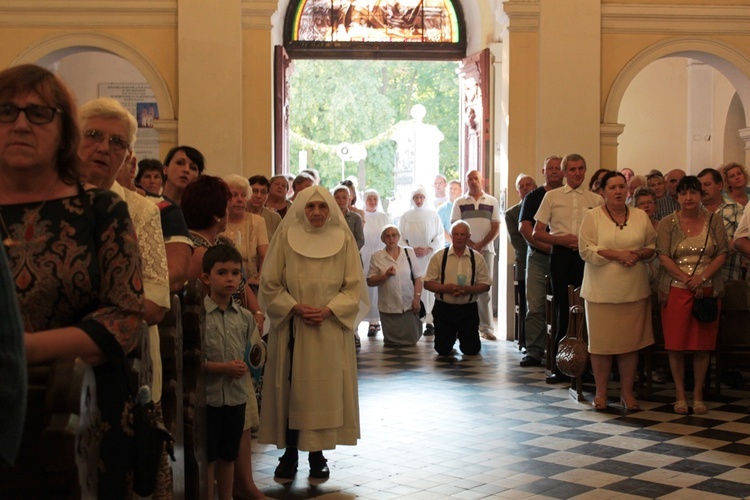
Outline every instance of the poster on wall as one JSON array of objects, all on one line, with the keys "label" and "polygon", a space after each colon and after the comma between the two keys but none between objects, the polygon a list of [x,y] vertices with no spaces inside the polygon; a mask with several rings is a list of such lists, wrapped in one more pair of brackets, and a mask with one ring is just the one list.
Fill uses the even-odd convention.
[{"label": "poster on wall", "polygon": [[158,106],[153,91],[148,83],[101,83],[99,87],[99,96],[117,99],[135,118],[138,123],[137,140],[135,146],[135,153],[138,160],[149,158],[159,159],[158,131],[154,129],[155,120],[159,119]]}]

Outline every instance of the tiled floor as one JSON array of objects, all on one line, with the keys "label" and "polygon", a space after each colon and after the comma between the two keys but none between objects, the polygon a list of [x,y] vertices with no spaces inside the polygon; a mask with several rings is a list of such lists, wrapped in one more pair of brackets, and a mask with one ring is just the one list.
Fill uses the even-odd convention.
[{"label": "tiled floor", "polygon": [[332,499],[374,499],[507,498],[564,499],[657,498],[688,499],[750,498],[750,392],[724,389],[719,401],[710,402],[707,416],[682,416],[672,413],[670,387],[658,384],[650,401],[640,401],[643,411],[623,414],[616,389],[611,389],[609,410],[595,413],[588,404],[574,401],[563,386],[545,384],[542,368],[519,368],[520,353],[510,341],[483,342],[481,356],[437,358],[428,339],[411,348],[384,348],[381,336],[368,339],[362,331],[362,348],[358,356],[362,438],[356,447],[341,447],[326,453],[332,473],[329,480],[309,479],[305,453],[300,454],[300,469],[294,481],[277,481],[272,476],[281,452],[273,447],[254,443],[254,477],[259,487],[270,498],[297,499],[317,497]]}]

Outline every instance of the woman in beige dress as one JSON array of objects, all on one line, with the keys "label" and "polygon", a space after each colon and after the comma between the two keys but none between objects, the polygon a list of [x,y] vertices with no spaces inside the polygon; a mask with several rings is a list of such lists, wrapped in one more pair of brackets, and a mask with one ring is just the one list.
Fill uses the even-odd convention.
[{"label": "woman in beige dress", "polygon": [[624,176],[618,172],[609,172],[603,178],[605,204],[589,211],[584,215],[579,234],[579,252],[585,264],[581,295],[585,300],[589,348],[596,385],[596,392],[593,404],[594,410],[604,410],[607,406],[607,386],[613,358],[617,358],[621,384],[621,402],[626,410],[640,410],[633,389],[638,360],[638,350],[654,343],[651,319],[651,293],[645,261],[654,255],[656,233],[650,220],[643,210],[627,207],[626,200],[628,192]]}]

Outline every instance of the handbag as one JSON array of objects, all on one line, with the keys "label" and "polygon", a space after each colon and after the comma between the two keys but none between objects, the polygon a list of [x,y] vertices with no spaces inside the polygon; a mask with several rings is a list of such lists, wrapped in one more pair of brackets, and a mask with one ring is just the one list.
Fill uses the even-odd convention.
[{"label": "handbag", "polygon": [[718,317],[718,301],[716,297],[703,297],[701,298],[695,298],[694,300],[692,312],[693,317],[699,321],[708,323],[716,321]]},{"label": "handbag", "polygon": [[[719,313],[718,309],[718,301],[716,297],[704,297],[700,298],[694,298],[692,313],[693,317],[699,321],[708,323],[716,321]],[[710,225],[714,214],[711,214],[709,221],[709,227],[707,231],[706,239],[698,260],[691,276],[693,277],[704,254],[710,232]]]},{"label": "handbag", "polygon": [[588,347],[582,338],[582,334],[584,323],[582,318],[583,314],[583,307],[579,305],[575,305],[570,308],[570,317],[568,330],[564,338],[559,342],[556,358],[556,362],[558,370],[565,375],[575,378],[580,377],[583,373],[588,363],[589,357]]},{"label": "handbag", "polygon": [[[413,285],[415,284],[415,280],[413,272],[412,264],[407,250],[404,247],[404,250],[410,269],[411,280]],[[420,321],[426,317],[426,308],[422,300],[420,298],[420,304],[419,317]]]}]

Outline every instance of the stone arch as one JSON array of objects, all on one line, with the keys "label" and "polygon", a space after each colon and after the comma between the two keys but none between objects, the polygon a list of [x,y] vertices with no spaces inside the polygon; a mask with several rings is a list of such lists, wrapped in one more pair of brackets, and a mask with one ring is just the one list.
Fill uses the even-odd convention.
[{"label": "stone arch", "polygon": [[101,50],[117,55],[132,64],[145,78],[153,90],[159,109],[161,125],[167,125],[174,122],[175,116],[174,103],[166,84],[157,68],[150,60],[134,47],[121,39],[105,33],[80,32],[72,31],[46,38],[38,41],[23,51],[11,62],[11,66],[28,63],[47,62],[74,53],[85,50]]},{"label": "stone arch", "polygon": [[[695,59],[710,65],[723,74],[732,84],[736,90],[744,108],[750,111],[750,59],[735,47],[719,40],[703,37],[679,37],[665,40],[646,48],[639,53],[624,66],[613,83],[605,103],[602,120],[603,128],[609,127],[620,128],[616,127],[621,103],[625,93],[633,79],[649,64],[664,57],[683,57]],[[745,119],[750,121],[750,112]],[[750,127],[750,122],[745,124]]]}]

